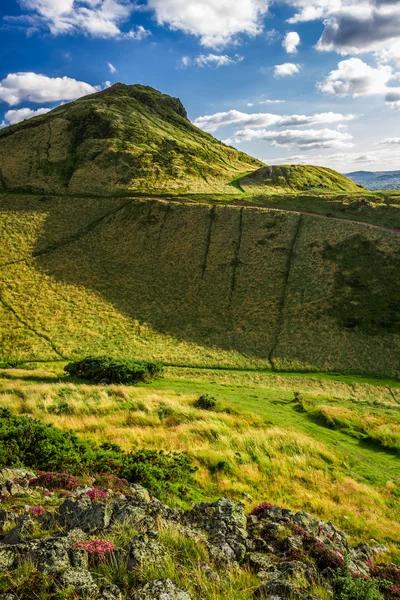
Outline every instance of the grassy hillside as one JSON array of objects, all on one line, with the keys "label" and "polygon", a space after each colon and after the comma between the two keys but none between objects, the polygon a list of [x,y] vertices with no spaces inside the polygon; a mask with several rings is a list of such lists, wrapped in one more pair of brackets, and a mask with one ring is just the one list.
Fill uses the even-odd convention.
[{"label": "grassy hillside", "polygon": [[[400,424],[398,413],[400,388],[392,382],[382,381],[373,385],[360,381],[323,378],[277,376],[255,373],[178,369],[167,369],[166,378],[140,387],[89,385],[64,379],[61,365],[43,365],[37,370],[4,370],[0,372],[0,405],[18,414],[29,415],[66,430],[73,429],[80,437],[100,443],[113,441],[127,450],[145,448],[185,452],[199,468],[193,498],[212,499],[225,495],[246,503],[247,509],[263,501],[309,511],[323,519],[332,520],[355,539],[377,540],[390,546],[393,559],[398,552],[400,506],[398,492],[400,469],[398,457]],[[217,399],[216,409],[209,411],[196,408],[193,404],[200,394],[210,394]]]},{"label": "grassy hillside", "polygon": [[262,368],[281,370],[320,370],[382,374],[392,377],[400,376],[399,281],[399,234],[376,227],[291,212],[266,210],[261,208],[198,203],[129,199],[95,199],[2,195],[1,221],[4,243],[0,249],[1,289],[1,360],[70,358],[95,353],[158,359],[168,364]]},{"label": "grassy hillside", "polygon": [[360,187],[355,183],[346,177],[329,168],[312,166],[298,165],[284,165],[280,166],[274,166],[262,167],[254,172],[236,180],[237,185],[247,192],[268,194],[273,193],[302,192],[306,191],[311,192],[351,192],[360,191]]},{"label": "grassy hillside", "polygon": [[241,174],[262,166],[261,162],[225,145],[191,124],[180,101],[145,86],[116,84],[110,88],[59,107],[47,114],[4,129],[0,131],[0,189],[61,194],[66,193],[108,195],[125,194],[130,191],[148,192],[178,191],[229,192],[229,181]]}]

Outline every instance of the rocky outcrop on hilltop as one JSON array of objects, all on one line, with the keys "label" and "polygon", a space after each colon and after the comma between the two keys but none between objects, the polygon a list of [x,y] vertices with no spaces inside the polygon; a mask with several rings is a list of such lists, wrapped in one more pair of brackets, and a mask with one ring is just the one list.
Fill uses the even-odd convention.
[{"label": "rocky outcrop on hilltop", "polygon": [[[172,509],[153,497],[142,486],[134,485],[122,493],[111,489],[101,490],[82,485],[70,490],[53,490],[37,485],[38,480],[32,472],[8,470],[2,474],[1,492],[2,498],[0,552],[0,564],[1,600],[21,600],[29,597],[29,580],[32,589],[47,585],[47,598],[58,598],[58,592],[67,590],[76,597],[97,600],[207,600],[207,589],[200,589],[196,583],[182,587],[178,572],[185,570],[190,548],[202,548],[202,557],[196,566],[207,584],[217,589],[240,572],[250,571],[254,584],[250,592],[236,598],[321,600],[317,590],[323,590],[323,598],[335,597],[335,581],[344,575],[367,582],[386,580],[383,592],[386,598],[397,598],[400,570],[396,565],[376,564],[387,550],[383,545],[362,543],[352,546],[346,535],[329,522],[323,522],[303,511],[296,512],[264,502],[246,515],[243,506],[225,497],[213,502],[196,504],[191,510]],[[28,564],[31,573],[21,590],[13,574]],[[25,503],[29,499],[36,502],[50,498],[49,508]],[[172,565],[177,580],[170,578],[172,558],[183,563]],[[175,551],[178,543],[182,543],[182,553]]]}]

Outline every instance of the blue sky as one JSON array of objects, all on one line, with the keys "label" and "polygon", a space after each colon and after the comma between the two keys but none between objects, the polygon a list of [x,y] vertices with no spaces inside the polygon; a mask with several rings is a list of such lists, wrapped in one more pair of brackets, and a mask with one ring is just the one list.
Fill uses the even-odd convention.
[{"label": "blue sky", "polygon": [[116,82],[146,84],[180,98],[186,107],[191,120],[217,137],[269,163],[283,162],[321,164],[343,171],[400,169],[400,2],[394,0],[237,0],[2,0],[0,11],[0,123],[6,126]]}]

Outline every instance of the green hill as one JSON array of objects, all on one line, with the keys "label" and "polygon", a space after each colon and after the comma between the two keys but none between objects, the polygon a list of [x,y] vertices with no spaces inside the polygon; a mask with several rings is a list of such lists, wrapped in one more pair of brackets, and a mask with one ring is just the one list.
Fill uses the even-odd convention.
[{"label": "green hill", "polygon": [[253,170],[263,163],[225,145],[191,124],[180,101],[146,86],[117,84],[108,89],[59,107],[47,114],[4,129],[0,133],[0,180],[5,190],[40,192],[59,194],[79,194],[114,195],[132,192],[229,192],[229,181],[240,174]]},{"label": "green hill", "polygon": [[360,186],[346,177],[329,168],[312,166],[298,165],[282,165],[280,166],[264,166],[252,173],[237,180],[237,183],[246,191],[254,193],[309,192],[353,192],[360,191]]},{"label": "green hill", "polygon": [[[49,360],[99,354],[156,359],[172,365],[336,371],[400,376],[400,304],[398,198],[384,195],[369,199],[368,192],[352,192],[354,184],[329,169],[292,167],[286,177],[304,191],[306,185],[332,185],[322,194],[286,193],[284,186],[274,195],[245,193],[228,183],[260,163],[224,145],[191,125],[180,102],[143,86],[117,86],[0,132],[0,168],[5,189],[0,194],[0,360]],[[250,190],[249,181],[265,180],[265,167],[252,176],[239,179],[239,189]],[[162,144],[172,144],[174,149],[160,152]]]}]

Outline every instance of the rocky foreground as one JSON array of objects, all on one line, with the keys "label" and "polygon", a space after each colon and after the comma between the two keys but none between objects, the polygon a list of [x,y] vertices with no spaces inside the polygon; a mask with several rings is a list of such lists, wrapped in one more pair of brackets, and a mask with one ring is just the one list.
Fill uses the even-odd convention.
[{"label": "rocky foreground", "polygon": [[[160,572],[169,552],[159,533],[168,529],[205,548],[207,558],[197,565],[208,580],[217,583],[242,569],[251,571],[258,582],[251,591],[253,598],[315,600],[335,597],[335,584],[338,574],[345,571],[355,579],[386,580],[385,598],[398,598],[400,569],[392,564],[378,564],[380,556],[387,551],[384,546],[361,543],[352,548],[346,536],[331,523],[322,522],[304,511],[296,512],[266,503],[261,504],[246,516],[243,505],[224,498],[212,503],[200,503],[185,511],[170,508],[154,498],[141,486],[133,485],[121,492],[115,484],[108,491],[80,484],[73,477],[62,474],[37,474],[20,470],[4,470],[0,476],[0,491],[2,499],[0,552],[1,600],[16,600],[28,598],[27,592],[5,587],[4,582],[25,563],[34,572],[47,577],[48,589],[67,591],[73,595],[61,597],[86,598],[98,600],[192,600],[193,590],[184,589],[168,578],[150,578],[148,574]],[[112,574],[117,570],[132,574],[133,590],[108,580],[98,575],[101,563],[113,565]],[[119,547],[111,540],[116,530],[125,532],[126,542]],[[52,499],[51,510],[37,505],[38,500]],[[62,481],[67,490],[54,490],[54,480]],[[196,598],[207,598],[207,594],[195,589]],[[36,588],[31,597],[43,598]],[[28,497],[37,504],[24,504]]]}]

